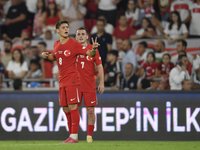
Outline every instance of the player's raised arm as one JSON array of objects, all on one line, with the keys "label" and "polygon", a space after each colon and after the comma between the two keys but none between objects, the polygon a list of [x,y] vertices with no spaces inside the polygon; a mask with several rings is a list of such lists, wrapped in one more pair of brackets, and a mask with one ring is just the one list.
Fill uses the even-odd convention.
[{"label": "player's raised arm", "polygon": [[93,46],[92,50],[88,50],[86,53],[87,56],[94,57],[96,56],[96,49],[99,48],[97,47],[101,45],[97,42],[97,36],[95,39],[95,43],[93,39],[94,38],[91,38]]},{"label": "player's raised arm", "polygon": [[43,58],[46,59],[50,60],[51,61],[55,61],[56,59],[56,57],[52,54],[48,52],[43,52],[42,55]]}]

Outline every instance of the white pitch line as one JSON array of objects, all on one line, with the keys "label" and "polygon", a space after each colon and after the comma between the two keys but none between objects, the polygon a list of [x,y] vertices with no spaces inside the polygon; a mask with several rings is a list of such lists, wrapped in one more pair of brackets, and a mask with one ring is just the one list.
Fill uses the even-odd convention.
[{"label": "white pitch line", "polygon": [[1,146],[32,146],[45,145],[43,146],[50,145],[62,145],[57,143],[55,144],[12,144],[4,145],[0,145]]}]

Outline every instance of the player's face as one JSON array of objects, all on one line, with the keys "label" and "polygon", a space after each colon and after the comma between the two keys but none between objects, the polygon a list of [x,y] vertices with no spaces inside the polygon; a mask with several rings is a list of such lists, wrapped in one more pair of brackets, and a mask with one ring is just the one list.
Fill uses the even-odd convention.
[{"label": "player's face", "polygon": [[169,64],[170,60],[169,56],[165,55],[164,55],[162,60],[165,65]]},{"label": "player's face", "polygon": [[88,36],[85,30],[77,30],[76,35],[76,39],[79,43],[83,44],[87,42],[88,38]]},{"label": "player's face", "polygon": [[126,64],[125,69],[126,76],[130,76],[131,75],[133,71],[133,66],[132,68],[131,64]]},{"label": "player's face", "polygon": [[59,29],[56,29],[56,30],[59,35],[60,36],[64,38],[67,38],[69,33],[69,27],[67,23],[64,23],[60,25]]}]

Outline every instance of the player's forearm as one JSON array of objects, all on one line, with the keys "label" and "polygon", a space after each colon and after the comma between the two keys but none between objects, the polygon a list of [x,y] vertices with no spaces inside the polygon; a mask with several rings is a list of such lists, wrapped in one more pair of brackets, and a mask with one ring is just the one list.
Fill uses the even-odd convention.
[{"label": "player's forearm", "polygon": [[94,57],[96,56],[96,51],[94,50],[88,50],[86,53],[87,56]]},{"label": "player's forearm", "polygon": [[100,83],[104,83],[104,73],[102,64],[101,64],[96,67],[98,67],[98,71],[100,79]]},{"label": "player's forearm", "polygon": [[54,55],[53,54],[49,54],[47,58],[47,59],[51,61],[55,61],[56,59]]}]

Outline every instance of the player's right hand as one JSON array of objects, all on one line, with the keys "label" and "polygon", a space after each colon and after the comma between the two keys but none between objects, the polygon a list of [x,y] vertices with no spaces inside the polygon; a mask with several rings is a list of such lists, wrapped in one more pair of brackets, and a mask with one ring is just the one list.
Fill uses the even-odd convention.
[{"label": "player's right hand", "polygon": [[49,54],[49,52],[44,52],[43,51],[42,56],[44,59],[48,58]]}]

